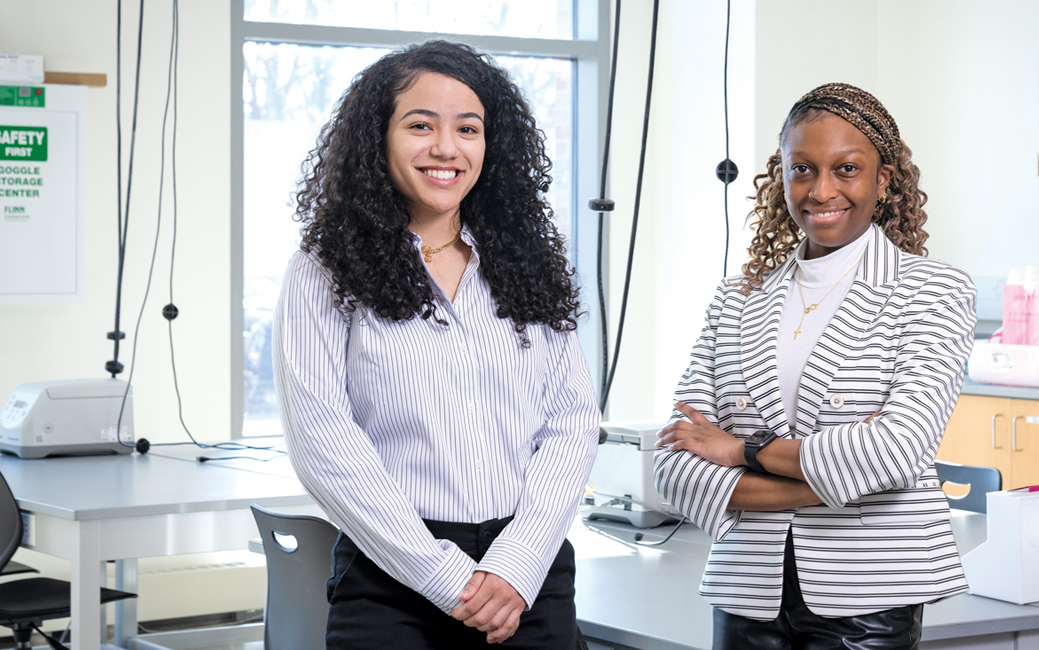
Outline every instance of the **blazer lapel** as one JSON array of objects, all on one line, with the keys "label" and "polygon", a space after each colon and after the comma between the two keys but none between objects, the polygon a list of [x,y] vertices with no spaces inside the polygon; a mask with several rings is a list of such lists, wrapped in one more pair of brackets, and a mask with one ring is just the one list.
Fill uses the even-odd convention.
[{"label": "blazer lapel", "polygon": [[844,362],[849,350],[855,348],[867,327],[873,322],[896,284],[901,251],[892,244],[878,227],[873,225],[874,236],[868,243],[853,284],[807,360],[801,379],[798,395],[797,431],[805,435],[812,431],[824,398],[832,380]]},{"label": "blazer lapel", "polygon": [[765,279],[760,289],[752,292],[748,297],[742,311],[740,320],[741,366],[748,392],[759,413],[770,430],[782,437],[789,435],[789,427],[780,395],[777,368],[777,344],[779,324],[791,274],[796,260],[791,256]]}]

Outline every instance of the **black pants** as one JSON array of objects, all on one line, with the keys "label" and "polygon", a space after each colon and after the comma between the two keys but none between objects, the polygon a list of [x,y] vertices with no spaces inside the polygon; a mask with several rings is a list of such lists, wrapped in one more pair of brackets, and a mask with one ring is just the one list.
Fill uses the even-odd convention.
[{"label": "black pants", "polygon": [[792,538],[788,532],[784,560],[784,574],[782,604],[778,617],[774,621],[763,622],[727,613],[716,607],[713,611],[713,650],[741,650],[751,648],[759,650],[914,650],[920,645],[923,604],[895,608],[876,613],[852,617],[828,618],[814,614],[805,605],[797,576]]},{"label": "black pants", "polygon": [[[447,615],[421,595],[389,576],[364,555],[346,535],[340,533],[333,555],[333,575],[327,585],[330,608],[326,640],[327,650],[422,650],[460,650],[491,647],[486,642],[486,633],[469,627]],[[577,650],[584,647],[576,623],[574,579],[575,573],[574,550],[569,541],[564,542],[531,609],[522,613],[518,630],[501,647],[536,650]],[[475,524],[426,521],[427,528],[439,539],[450,539],[477,562],[481,559],[492,542],[510,521],[512,517]]]}]

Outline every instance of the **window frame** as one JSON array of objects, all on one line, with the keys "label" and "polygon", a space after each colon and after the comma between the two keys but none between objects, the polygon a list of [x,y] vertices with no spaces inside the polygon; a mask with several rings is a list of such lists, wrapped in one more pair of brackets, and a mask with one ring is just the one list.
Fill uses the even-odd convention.
[{"label": "window frame", "polygon": [[[597,215],[587,207],[587,199],[598,195],[602,139],[607,105],[610,53],[610,0],[574,0],[574,40],[423,32],[250,21],[244,19],[244,0],[231,0],[231,274],[231,438],[243,438],[244,411],[244,211],[244,44],[251,41],[315,46],[396,48],[410,43],[439,38],[464,43],[494,55],[570,58],[574,61],[573,106],[573,187],[570,256],[578,271],[582,292],[582,310],[587,313],[579,319],[577,334],[595,385],[601,373],[601,343],[596,276],[597,246]],[[608,250],[608,221],[602,245]],[[604,284],[608,267],[604,258]]]}]

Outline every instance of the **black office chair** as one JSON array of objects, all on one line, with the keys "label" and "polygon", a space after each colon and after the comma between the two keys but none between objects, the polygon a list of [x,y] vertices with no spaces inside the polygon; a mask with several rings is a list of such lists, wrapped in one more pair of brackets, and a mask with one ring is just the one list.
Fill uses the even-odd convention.
[{"label": "black office chair", "polygon": [[331,563],[332,551],[338,537],[338,529],[326,520],[311,516],[278,514],[253,505],[252,509],[263,543],[266,560],[268,579],[265,615],[264,644],[265,650],[323,650],[326,646],[325,637],[328,613],[326,582],[332,575]]},{"label": "black office chair", "polygon": [[[65,581],[42,577],[15,580],[0,584],[0,626],[12,628],[17,650],[31,649],[31,636],[34,629],[43,635],[48,644],[56,650],[68,650],[59,641],[43,633],[39,628],[44,620],[68,617],[71,612],[70,584]],[[8,566],[11,558],[19,546],[23,535],[23,525],[21,515],[14,497],[5,479],[0,473],[0,572]],[[136,597],[137,594],[101,588],[101,604]]]},{"label": "black office chair", "polygon": [[934,461],[940,486],[947,482],[970,486],[969,492],[965,495],[959,496],[947,496],[950,507],[980,513],[987,513],[987,493],[1002,490],[1001,472],[994,467],[970,466],[940,461]]}]

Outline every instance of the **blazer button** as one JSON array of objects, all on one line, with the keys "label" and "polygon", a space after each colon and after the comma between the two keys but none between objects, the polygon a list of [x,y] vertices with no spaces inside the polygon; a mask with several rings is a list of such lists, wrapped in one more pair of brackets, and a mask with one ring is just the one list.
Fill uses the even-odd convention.
[{"label": "blazer button", "polygon": [[748,404],[747,399],[743,396],[739,396],[736,400],[736,406],[739,411],[743,411],[747,408]]},{"label": "blazer button", "polygon": [[842,407],[844,403],[844,399],[842,395],[838,394],[831,395],[829,402],[832,408],[838,409]]}]

